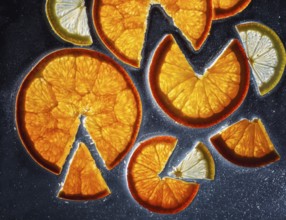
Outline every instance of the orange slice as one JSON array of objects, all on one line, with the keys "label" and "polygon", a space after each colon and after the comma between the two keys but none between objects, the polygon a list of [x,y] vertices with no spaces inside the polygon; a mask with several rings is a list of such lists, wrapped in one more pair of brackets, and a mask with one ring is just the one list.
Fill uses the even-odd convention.
[{"label": "orange slice", "polygon": [[108,0],[100,0],[94,1],[93,12],[93,18],[97,33],[106,46],[122,61],[135,67],[140,67],[141,56],[146,28],[147,18],[151,4],[161,4],[164,8],[167,14],[173,18],[174,23],[191,42],[196,51],[200,48],[207,37],[211,26],[212,18],[212,5],[211,0],[188,0],[184,1],[148,0],[137,1],[133,0],[116,0],[112,1]]},{"label": "orange slice", "polygon": [[220,122],[238,108],[244,99],[248,91],[250,74],[246,56],[242,47],[238,40],[232,40],[230,43],[219,56],[215,62],[205,71],[204,75],[200,75],[196,74],[177,44],[172,36],[168,35],[160,43],[153,57],[151,62],[149,80],[152,93],[155,99],[164,112],[176,121],[184,125],[192,127],[208,127]]},{"label": "orange slice", "polygon": [[69,168],[68,174],[67,175],[63,186],[60,190],[58,196],[63,199],[74,200],[92,200],[99,199],[105,197],[111,193],[108,187],[101,174],[100,170],[96,167],[95,162],[92,157],[87,147],[81,142],[78,148]]},{"label": "orange slice", "polygon": [[105,162],[106,168],[111,169],[117,165],[129,150],[133,144],[137,135],[141,121],[141,102],[137,91],[128,75],[122,68],[109,58],[97,52],[84,49],[64,49],[52,53],[47,56],[38,63],[24,79],[17,95],[16,108],[16,119],[18,131],[23,144],[32,157],[41,165],[49,171],[59,174],[74,141],[77,130],[80,123],[80,116],[85,116],[84,125],[92,138],[100,155]]},{"label": "orange slice", "polygon": [[156,137],[148,140],[140,144],[140,145],[135,151],[130,159],[127,176],[129,188],[134,199],[141,205],[151,211],[159,213],[172,214],[178,213],[188,207],[195,197],[199,189],[199,185],[195,183],[184,182],[184,181],[167,177],[162,178],[158,177],[164,168],[176,145],[177,140],[172,137],[165,136],[163,137]]},{"label": "orange slice", "polygon": [[260,119],[255,119],[251,122],[246,119],[243,119],[227,128],[211,138],[211,141],[217,150],[228,160],[236,164],[241,166],[252,167],[259,167],[276,161],[280,159],[280,157],[272,143],[263,124]]},{"label": "orange slice", "polygon": [[242,11],[250,4],[251,0],[213,0],[214,10],[214,19],[220,19],[229,17],[235,15],[240,12]]}]

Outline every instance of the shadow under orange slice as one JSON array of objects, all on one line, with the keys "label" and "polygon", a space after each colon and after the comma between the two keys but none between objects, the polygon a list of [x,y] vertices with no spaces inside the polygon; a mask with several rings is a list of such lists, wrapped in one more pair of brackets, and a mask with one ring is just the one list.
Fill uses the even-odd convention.
[{"label": "shadow under orange slice", "polygon": [[258,167],[266,165],[276,161],[280,159],[280,157],[272,143],[263,124],[260,119],[254,119],[253,121],[249,121],[246,119],[244,119],[228,127],[222,131],[211,138],[211,142],[220,153],[225,158],[235,164],[240,166],[253,167]]},{"label": "shadow under orange slice", "polygon": [[214,10],[214,19],[221,19],[230,17],[237,14],[242,11],[250,4],[251,0],[213,0]]},{"label": "shadow under orange slice", "polygon": [[70,200],[92,200],[99,199],[105,197],[111,193],[107,185],[102,176],[100,170],[96,166],[95,162],[92,157],[87,147],[81,142],[71,163],[63,186],[60,190],[58,196],[60,198]]},{"label": "shadow under orange slice", "polygon": [[138,203],[149,210],[159,213],[170,214],[178,213],[188,207],[195,197],[199,189],[199,184],[195,183],[191,183],[180,180],[167,177],[161,178],[158,176],[163,170],[176,145],[177,140],[175,138],[167,136],[160,137],[155,137],[144,142],[137,148],[130,159],[127,176],[128,186],[133,197]]},{"label": "shadow under orange slice", "polygon": [[238,40],[232,40],[230,43],[218,57],[211,66],[207,69],[203,75],[196,74],[193,69],[176,43],[172,35],[167,35],[160,43],[152,59],[150,67],[149,79],[151,91],[156,101],[162,109],[167,114],[176,121],[184,125],[191,127],[208,127],[217,124],[235,111],[243,101],[248,91],[250,78],[250,72],[246,56],[242,47]]},{"label": "shadow under orange slice", "polygon": [[135,67],[140,67],[141,56],[147,25],[147,18],[150,9],[150,5],[155,4],[160,4],[168,15],[173,19],[175,26],[181,30],[183,34],[192,44],[195,50],[199,50],[206,39],[210,31],[213,13],[213,8],[211,0],[187,0],[183,1],[149,0],[136,1],[132,0],[117,0],[113,1],[109,0],[99,0],[94,1],[93,12],[93,19],[96,30],[99,36],[106,46],[121,60],[126,63]]},{"label": "shadow under orange slice", "polygon": [[137,135],[141,121],[141,103],[139,95],[131,80],[125,70],[118,65],[111,59],[106,56],[94,51],[83,49],[64,49],[52,53],[41,60],[31,71],[23,81],[17,96],[16,107],[16,119],[18,131],[23,144],[32,157],[42,166],[55,174],[59,174],[74,142],[79,125],[81,116],[86,117],[83,121],[85,127],[96,145],[96,147],[107,168],[111,169],[118,164],[133,145]]}]

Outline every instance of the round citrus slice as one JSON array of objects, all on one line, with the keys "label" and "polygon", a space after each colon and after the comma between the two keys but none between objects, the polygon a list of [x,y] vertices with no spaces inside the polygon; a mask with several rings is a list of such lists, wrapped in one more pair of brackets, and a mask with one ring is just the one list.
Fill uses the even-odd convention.
[{"label": "round citrus slice", "polygon": [[162,41],[156,50],[151,62],[149,80],[152,93],[155,99],[164,112],[176,121],[184,125],[192,127],[208,127],[220,122],[238,108],[244,99],[248,91],[250,74],[246,56],[240,43],[236,40],[232,40],[228,46],[223,51],[212,65],[205,71],[204,75],[200,75],[196,74],[177,44],[172,36],[168,35]]},{"label": "round citrus slice", "polygon": [[96,166],[95,162],[92,157],[87,147],[81,142],[71,162],[64,184],[60,190],[58,196],[59,198],[71,200],[92,200],[99,199],[105,197],[111,193],[107,185],[102,176],[100,170]]},{"label": "round citrus slice", "polygon": [[280,159],[280,157],[272,143],[263,124],[260,119],[254,119],[253,121],[249,121],[246,119],[244,119],[228,127],[227,128],[211,138],[212,143],[219,152],[228,160],[240,166],[253,167],[259,167],[276,161]]},{"label": "round citrus slice", "polygon": [[271,29],[266,26],[259,23],[253,22],[249,22],[237,25],[236,28],[239,34],[245,49],[252,71],[254,78],[259,90],[259,92],[262,96],[266,94],[276,87],[280,80],[283,74],[285,68],[286,62],[286,55],[285,48],[283,44],[277,34]]},{"label": "round citrus slice", "polygon": [[94,1],[93,14],[93,18],[97,33],[108,48],[121,60],[126,63],[135,67],[140,67],[141,53],[143,46],[145,33],[146,31],[147,18],[151,4],[161,4],[164,8],[167,14],[172,17],[175,24],[192,44],[196,51],[201,47],[208,35],[211,27],[212,17],[212,5],[211,0],[195,0],[177,1],[155,0],[157,1],[147,0],[138,1],[130,0],[117,0],[113,1],[107,0]]},{"label": "round citrus slice", "polygon": [[195,183],[185,182],[181,180],[169,178],[169,177],[160,178],[159,175],[163,170],[176,145],[177,140],[173,137],[166,136],[162,137],[156,137],[148,140],[140,144],[140,145],[135,151],[130,159],[127,176],[129,189],[135,200],[141,205],[151,211],[159,213],[172,214],[178,213],[188,207],[195,197],[199,189],[199,185]]},{"label": "round citrus slice", "polygon": [[16,119],[18,131],[21,139],[24,145],[33,158],[42,166],[52,172],[59,174],[74,141],[80,122],[80,117],[84,117],[83,124],[93,140],[100,155],[105,162],[106,168],[111,169],[117,165],[129,150],[133,144],[137,135],[141,121],[141,101],[138,93],[127,73],[117,64],[111,59],[97,52],[84,49],[63,49],[50,54],[40,61],[31,71],[23,81],[17,96],[16,107]]},{"label": "round citrus slice", "polygon": [[92,40],[89,29],[87,16],[85,4],[85,0],[46,0],[46,14],[49,22],[52,28],[57,35],[62,39],[73,44],[83,46],[90,45],[92,44]]},{"label": "round citrus slice", "polygon": [[250,4],[251,0],[213,0],[214,10],[214,19],[220,19],[229,17],[235,15],[240,12],[242,11]]},{"label": "round citrus slice", "polygon": [[176,177],[176,178],[183,179],[206,179],[213,180],[215,176],[215,164],[212,155],[204,144],[200,142],[196,146],[196,147],[189,152],[184,159],[180,162],[178,166],[174,167],[173,166],[173,170],[170,174]]}]

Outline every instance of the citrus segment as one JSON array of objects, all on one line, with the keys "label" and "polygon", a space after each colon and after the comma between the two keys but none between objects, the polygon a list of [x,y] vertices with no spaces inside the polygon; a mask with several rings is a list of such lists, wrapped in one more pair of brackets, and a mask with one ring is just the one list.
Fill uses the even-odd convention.
[{"label": "citrus segment", "polygon": [[249,69],[247,59],[240,43],[236,40],[232,40],[230,43],[219,56],[212,66],[209,67],[202,76],[195,73],[193,69],[186,59],[172,36],[168,35],[160,43],[153,57],[151,62],[149,80],[152,93],[159,106],[172,118],[178,122],[187,126],[194,127],[209,127],[221,121],[237,109],[244,99],[247,93],[249,85]]},{"label": "citrus segment", "polygon": [[97,33],[105,44],[118,58],[127,63],[136,67],[140,67],[141,53],[143,46],[146,29],[147,18],[151,4],[161,4],[164,8],[167,14],[173,18],[175,24],[190,41],[195,49],[195,50],[199,50],[208,35],[210,29],[212,18],[212,4],[210,0],[181,1],[149,0],[140,1],[130,0],[126,1],[118,0],[114,1],[108,0],[101,0],[97,1],[94,1],[93,18]]},{"label": "citrus segment", "polygon": [[141,104],[139,96],[135,87],[126,72],[109,58],[103,55],[93,51],[82,49],[64,49],[50,54],[38,63],[27,76],[24,80],[21,86],[17,97],[16,110],[16,119],[19,134],[25,147],[38,163],[50,171],[59,174],[74,141],[80,122],[80,117],[84,116],[83,123],[92,138],[95,142],[97,150],[105,162],[106,168],[111,169],[117,165],[129,150],[133,144],[138,132],[141,119]]},{"label": "citrus segment", "polygon": [[211,154],[207,148],[203,143],[198,143],[195,148],[190,151],[186,156],[179,164],[178,166],[174,167],[173,168],[173,172],[172,170],[171,175],[175,176],[176,178],[185,179],[206,179],[213,180],[215,175],[215,164],[213,158]]},{"label": "citrus segment", "polygon": [[235,15],[240,12],[242,11],[250,4],[251,0],[213,0],[214,10],[214,19],[220,19],[229,17]]},{"label": "citrus segment", "polygon": [[286,63],[286,53],[285,48],[283,44],[277,34],[271,29],[266,26],[259,23],[253,22],[247,22],[236,26],[245,49],[250,65],[252,68],[252,72],[260,93],[262,95],[266,94],[276,87],[280,80],[284,71]]},{"label": "citrus segment", "polygon": [[49,22],[52,28],[57,35],[65,41],[78,45],[84,46],[85,45],[92,45],[92,40],[89,29],[87,16],[85,4],[85,0],[46,0],[46,14]]},{"label": "citrus segment", "polygon": [[247,119],[243,119],[227,128],[211,138],[211,141],[218,151],[228,160],[238,165],[242,166],[253,167],[257,167],[269,164],[280,159],[280,157],[276,151],[261,120],[259,119],[255,119],[252,121],[248,121]]},{"label": "citrus segment", "polygon": [[199,185],[195,183],[190,183],[168,177],[160,178],[159,175],[163,170],[176,145],[176,139],[172,137],[156,137],[148,140],[140,144],[140,145],[135,151],[130,159],[127,177],[128,181],[128,185],[132,195],[137,202],[144,207],[154,212],[172,214],[182,211],[192,202],[198,191]]},{"label": "citrus segment", "polygon": [[107,185],[102,176],[100,170],[96,166],[95,162],[92,157],[87,147],[81,142],[76,152],[74,157],[71,162],[65,181],[62,187],[59,192],[58,197],[63,199],[74,200],[93,200],[103,198],[111,193]]}]

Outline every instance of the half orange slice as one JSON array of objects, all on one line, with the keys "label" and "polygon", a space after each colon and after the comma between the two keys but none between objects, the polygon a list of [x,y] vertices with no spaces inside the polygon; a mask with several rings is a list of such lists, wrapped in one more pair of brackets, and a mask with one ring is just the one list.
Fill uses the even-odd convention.
[{"label": "half orange slice", "polygon": [[52,53],[47,56],[38,63],[24,79],[17,96],[16,107],[16,119],[18,131],[23,144],[32,157],[43,167],[52,172],[59,174],[74,141],[80,122],[80,116],[84,117],[84,125],[95,143],[98,151],[108,169],[115,167],[122,159],[132,146],[137,135],[141,121],[141,101],[138,93],[127,73],[111,59],[97,52],[84,49],[64,49]]},{"label": "half orange slice", "polygon": [[95,162],[92,157],[87,147],[81,142],[72,161],[70,166],[63,186],[60,190],[58,197],[63,199],[74,200],[92,200],[99,199],[105,197],[111,193],[108,187],[101,174],[100,170],[96,167]]},{"label": "half orange slice", "polygon": [[175,24],[192,44],[195,50],[199,50],[207,37],[211,27],[213,9],[211,0],[190,0],[180,1],[152,0],[144,0],[140,1],[128,0],[127,1],[121,0],[109,1],[111,0],[97,0],[99,1],[94,1],[93,14],[94,25],[99,36],[106,46],[121,60],[126,63],[135,67],[140,67],[141,53],[143,46],[144,39],[147,26],[147,18],[151,4],[160,4],[164,9],[167,15],[171,16]]},{"label": "half orange slice", "polygon": [[200,75],[196,74],[177,44],[172,36],[168,34],[161,42],[156,50],[151,62],[149,78],[150,86],[153,96],[163,111],[176,121],[184,125],[192,127],[208,127],[218,123],[234,112],[240,105],[244,99],[248,91],[249,86],[250,72],[246,56],[242,47],[238,40],[232,40],[228,46],[223,51],[212,65],[205,71],[204,75]]},{"label": "half orange slice", "polygon": [[236,164],[241,166],[252,167],[259,167],[276,161],[280,159],[280,157],[272,143],[262,122],[260,119],[255,119],[251,122],[246,119],[244,119],[227,128],[211,138],[211,141],[217,150],[228,160]]},{"label": "half orange slice", "polygon": [[151,211],[159,213],[172,214],[178,213],[188,207],[195,197],[199,189],[199,185],[195,183],[184,182],[184,181],[167,177],[162,178],[158,177],[164,168],[176,145],[177,140],[173,137],[166,136],[162,137],[156,137],[148,140],[140,144],[140,145],[135,151],[130,159],[127,176],[128,182],[128,186],[133,197],[139,204]]},{"label": "half orange slice", "polygon": [[214,19],[221,19],[233,16],[242,11],[250,4],[251,0],[213,0],[214,10]]}]

